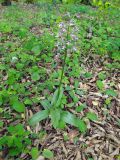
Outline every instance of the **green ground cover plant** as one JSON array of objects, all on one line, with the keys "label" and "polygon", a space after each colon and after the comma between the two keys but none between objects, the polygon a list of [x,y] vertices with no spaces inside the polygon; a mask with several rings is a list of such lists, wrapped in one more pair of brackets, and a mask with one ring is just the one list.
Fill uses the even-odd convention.
[{"label": "green ground cover plant", "polygon": [[[87,149],[93,142],[89,139],[98,132],[98,128],[103,131],[99,137],[100,140],[107,139],[107,143],[111,145],[111,141],[115,141],[114,149],[117,154],[113,154],[103,150],[101,152],[107,156],[108,154],[114,159],[119,159],[119,154],[117,149],[119,141],[111,138],[109,134],[105,129],[112,130],[111,134],[114,133],[114,137],[118,139],[117,135],[120,124],[119,109],[119,93],[120,87],[119,83],[120,55],[120,38],[119,36],[120,30],[119,26],[120,16],[118,1],[106,3],[94,1],[88,5],[84,5],[78,2],[75,3],[72,1],[60,3],[47,2],[36,2],[33,4],[28,4],[17,2],[13,2],[11,6],[7,7],[2,7],[0,11],[0,158],[11,160],[13,159],[20,160],[26,159],[35,160],[40,157],[50,159],[60,159],[59,154],[64,160],[70,153],[74,155],[79,147],[83,152],[85,159],[94,159],[95,153],[91,152],[92,148],[89,153]],[[53,147],[54,142],[59,149],[61,140],[65,154]],[[73,152],[65,149],[63,145],[65,143],[66,146],[72,146]],[[103,134],[105,131],[106,135]],[[100,137],[101,135],[105,138]],[[54,141],[55,136],[56,140]]]}]

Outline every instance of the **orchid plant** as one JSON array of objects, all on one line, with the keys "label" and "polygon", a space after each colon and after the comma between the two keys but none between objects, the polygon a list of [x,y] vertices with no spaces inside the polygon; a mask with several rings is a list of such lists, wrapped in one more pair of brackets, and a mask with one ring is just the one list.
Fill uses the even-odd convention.
[{"label": "orchid plant", "polygon": [[41,103],[44,108],[44,110],[40,111],[32,116],[33,117],[29,120],[29,124],[32,125],[34,125],[43,120],[49,117],[51,120],[52,124],[55,129],[57,128],[61,128],[61,129],[65,128],[66,124],[66,123],[74,126],[78,128],[81,132],[85,132],[86,130],[86,125],[82,119],[78,118],[73,114],[67,111],[66,112],[62,106],[61,108],[62,98],[64,93],[63,84],[63,79],[65,71],[66,61],[67,57],[77,51],[77,44],[78,36],[77,38],[78,29],[75,24],[75,23],[71,18],[70,14],[68,12],[65,16],[66,20],[67,18],[66,22],[61,22],[58,27],[59,27],[59,31],[56,37],[57,39],[56,48],[57,46],[57,55],[55,56],[62,55],[63,59],[62,65],[61,74],[58,87],[54,93],[52,97],[52,100],[50,101],[46,99],[42,101],[41,102]]}]

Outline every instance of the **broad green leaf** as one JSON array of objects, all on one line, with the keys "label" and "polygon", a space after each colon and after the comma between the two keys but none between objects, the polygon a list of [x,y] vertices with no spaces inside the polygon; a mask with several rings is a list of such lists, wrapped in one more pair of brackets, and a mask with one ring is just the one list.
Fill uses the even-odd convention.
[{"label": "broad green leaf", "polygon": [[110,89],[108,89],[108,91],[107,89],[105,93],[107,94],[107,95],[116,97],[117,95],[117,94],[114,90]]},{"label": "broad green leaf", "polygon": [[84,121],[80,119],[77,119],[77,126],[81,132],[86,132],[87,128],[87,127]]},{"label": "broad green leaf", "polygon": [[85,93],[85,91],[81,90],[76,90],[76,94],[81,95],[79,96],[83,96]]},{"label": "broad green leaf", "polygon": [[34,47],[33,46],[32,50],[36,55],[40,54],[40,52],[41,50],[39,45],[38,45]]},{"label": "broad green leaf", "polygon": [[65,123],[67,123],[74,126],[77,126],[77,120],[76,116],[69,112],[65,111],[64,112],[63,110],[61,119],[65,121]]},{"label": "broad green leaf", "polygon": [[40,76],[38,72],[34,72],[31,76],[32,80],[35,81],[39,80],[40,78]]},{"label": "broad green leaf", "polygon": [[84,104],[79,105],[81,106],[76,107],[76,112],[80,112],[84,110],[86,107],[86,105]]},{"label": "broad green leaf", "polygon": [[62,117],[62,121],[63,120],[67,123],[76,127],[80,129],[79,130],[82,132],[85,132],[87,128],[87,127],[83,120],[81,120],[71,113],[66,111],[63,111]]},{"label": "broad green leaf", "polygon": [[0,137],[0,149],[1,147],[1,146],[5,144],[7,141],[7,137],[9,136],[2,135],[4,136]]},{"label": "broad green leaf", "polygon": [[104,72],[100,72],[98,75],[99,79],[104,80],[106,78],[106,74]]},{"label": "broad green leaf", "polygon": [[50,102],[46,99],[44,100],[42,100],[40,101],[41,105],[45,108],[43,109],[47,109],[51,107],[51,106]]},{"label": "broad green leaf", "polygon": [[14,141],[15,137],[13,136],[6,136],[7,142],[8,147],[12,147],[14,145]]},{"label": "broad green leaf", "polygon": [[14,84],[16,80],[15,75],[11,75],[9,76],[7,81],[9,85],[10,85]]},{"label": "broad green leaf", "polygon": [[17,100],[12,103],[12,108],[16,111],[20,113],[25,111],[25,105],[21,102]]},{"label": "broad green leaf", "polygon": [[[23,138],[21,137],[14,137],[14,142],[15,146],[21,150],[23,147]],[[23,136],[23,135],[22,134],[22,136]]]},{"label": "broad green leaf", "polygon": [[15,133],[18,135],[24,135],[25,131],[23,125],[24,124],[18,124],[15,126],[13,126],[16,131]]},{"label": "broad green leaf", "polygon": [[20,154],[21,150],[20,149],[16,147],[17,148],[10,148],[9,151],[9,155],[12,156],[16,156]]},{"label": "broad green leaf", "polygon": [[4,111],[3,108],[0,108],[0,113],[2,113]]},{"label": "broad green leaf", "polygon": [[21,38],[24,38],[27,34],[27,29],[23,28],[21,28],[18,34]]},{"label": "broad green leaf", "polygon": [[102,81],[101,80],[97,80],[96,84],[97,84],[98,89],[102,90],[104,87],[104,85]]},{"label": "broad green leaf", "polygon": [[98,118],[96,114],[92,112],[88,112],[87,114],[87,118],[93,121],[99,120],[98,119]]},{"label": "broad green leaf", "polygon": [[1,22],[0,28],[0,32],[7,33],[12,31],[12,28],[10,24],[6,22]]},{"label": "broad green leaf", "polygon": [[50,116],[52,123],[53,127],[56,129],[58,127],[60,119],[60,109],[55,108],[57,109],[52,109],[50,112]]},{"label": "broad green leaf", "polygon": [[5,70],[6,69],[4,65],[5,64],[0,64],[0,70]]},{"label": "broad green leaf", "polygon": [[17,124],[16,126],[12,126],[12,125],[7,128],[9,129],[7,129],[9,133],[13,135],[13,134],[16,135],[23,135],[25,131],[22,124]]},{"label": "broad green leaf", "polygon": [[31,153],[32,159],[35,160],[36,160],[39,155],[39,153],[38,148],[34,147],[33,149],[32,147]]},{"label": "broad green leaf", "polygon": [[63,120],[64,119],[60,119],[58,126],[58,128],[63,129],[64,129],[66,124]]},{"label": "broad green leaf", "polygon": [[12,95],[10,97],[10,103],[11,105],[17,101],[19,101],[19,100],[18,96]]},{"label": "broad green leaf", "polygon": [[75,94],[74,90],[70,90],[72,91],[69,91],[69,93],[75,104],[76,103],[79,101],[79,100],[77,96]]},{"label": "broad green leaf", "polygon": [[52,106],[54,106],[56,103],[58,99],[58,88],[54,93],[52,98],[51,105]]},{"label": "broad green leaf", "polygon": [[0,121],[0,128],[2,128],[4,124],[4,122],[2,121]]},{"label": "broad green leaf", "polygon": [[49,111],[47,110],[42,110],[44,111],[40,111],[32,116],[32,117],[29,121],[30,126],[31,125],[34,125],[41,121],[45,119],[49,116]]},{"label": "broad green leaf", "polygon": [[48,149],[44,149],[43,151],[43,155],[45,158],[52,159],[54,156],[53,152]]},{"label": "broad green leaf", "polygon": [[91,74],[93,73],[87,72],[83,75],[85,78],[92,78],[93,75]]},{"label": "broad green leaf", "polygon": [[32,99],[26,98],[24,102],[26,105],[32,105],[34,103],[30,100]]},{"label": "broad green leaf", "polygon": [[112,58],[118,61],[120,61],[120,54],[118,50],[118,53],[114,52],[113,54],[112,52]]}]

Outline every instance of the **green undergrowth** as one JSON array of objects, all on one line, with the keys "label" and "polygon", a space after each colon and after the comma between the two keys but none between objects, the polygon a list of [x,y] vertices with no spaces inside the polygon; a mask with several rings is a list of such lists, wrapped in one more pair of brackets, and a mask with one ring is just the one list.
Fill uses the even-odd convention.
[{"label": "green undergrowth", "polygon": [[[0,115],[1,113],[0,129],[6,128],[5,129],[4,135],[0,139],[0,151],[7,149],[7,158],[17,159],[16,157],[21,155],[21,153],[28,154],[30,158],[34,160],[40,154],[47,158],[53,158],[54,154],[50,150],[46,149],[39,151],[38,148],[32,146],[34,139],[40,138],[41,132],[37,134],[28,129],[29,124],[32,124],[33,125],[47,117],[50,118],[54,128],[66,129],[66,124],[76,126],[82,134],[85,134],[87,129],[86,119],[93,121],[98,120],[98,116],[92,112],[87,112],[84,118],[78,117],[67,111],[71,108],[75,109],[78,113],[89,107],[84,103],[76,107],[80,99],[76,95],[82,96],[88,92],[85,90],[79,89],[80,76],[87,80],[92,77],[92,73],[88,72],[83,64],[84,62],[84,58],[90,55],[99,55],[100,58],[107,57],[111,60],[105,63],[104,66],[107,70],[111,72],[116,69],[120,69],[119,59],[120,61],[120,31],[119,27],[120,15],[119,9],[113,8],[109,8],[104,11],[98,10],[97,8],[93,8],[89,6],[68,4],[55,6],[51,4],[44,4],[43,3],[31,5],[13,4],[13,6],[3,8],[0,14]],[[59,30],[57,25],[61,22],[68,22],[64,15],[69,12],[78,29],[78,43],[77,41],[78,52],[72,53],[72,57],[67,57],[65,69],[63,77],[63,87],[60,93],[63,95],[56,100],[55,94],[58,92],[59,82],[61,75],[61,64],[55,61],[56,51],[55,45],[57,40],[56,36]],[[109,89],[105,90],[103,81],[107,78],[106,72],[102,72],[98,75],[98,79],[95,84],[99,92],[111,98],[106,101],[106,105],[111,102],[112,97],[117,97],[117,93],[114,89],[114,83]],[[28,120],[26,117],[27,110],[35,113],[39,110],[42,110],[40,115],[41,119],[36,117],[35,121],[32,119],[28,125]],[[70,78],[74,78],[73,87],[70,86]],[[56,105],[61,105],[62,111],[55,107]],[[54,104],[54,108],[51,110],[45,108],[50,108]],[[52,118],[48,116],[51,111]],[[63,60],[63,53],[60,58]],[[62,119],[61,123],[57,123],[61,119]],[[59,117],[57,121],[55,116]],[[18,122],[14,126],[14,122]]]}]

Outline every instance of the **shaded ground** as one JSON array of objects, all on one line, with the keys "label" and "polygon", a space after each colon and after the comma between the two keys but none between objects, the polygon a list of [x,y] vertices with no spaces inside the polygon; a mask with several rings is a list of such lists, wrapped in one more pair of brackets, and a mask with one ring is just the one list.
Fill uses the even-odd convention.
[{"label": "shaded ground", "polygon": [[[47,131],[47,135],[44,137],[42,142],[40,143],[42,148],[47,148],[54,151],[56,160],[63,160],[61,159],[69,160],[73,159],[74,160],[81,160],[79,159],[85,160],[89,157],[91,157],[95,160],[99,159],[100,160],[109,160],[118,159],[116,155],[119,155],[120,147],[120,130],[119,125],[120,111],[120,107],[119,109],[120,104],[119,97],[120,95],[118,93],[118,98],[112,98],[111,103],[108,105],[105,104],[105,100],[106,100],[108,96],[102,95],[98,90],[96,87],[95,82],[98,76],[99,72],[104,71],[106,72],[108,76],[105,80],[104,82],[106,89],[108,88],[110,83],[114,83],[116,91],[120,94],[119,74],[118,70],[109,71],[103,64],[98,64],[99,61],[100,63],[99,56],[97,60],[96,57],[92,57],[94,61],[94,64],[90,64],[86,60],[86,70],[92,72],[94,76],[88,80],[82,79],[84,80],[81,79],[80,83],[80,87],[79,89],[85,90],[88,92],[78,98],[80,99],[79,103],[85,103],[87,104],[87,108],[83,111],[81,113],[77,113],[74,109],[70,109],[71,112],[76,114],[78,116],[83,117],[87,114],[85,113],[89,111],[95,112],[98,115],[99,119],[97,122],[90,122],[89,120],[85,120],[88,126],[88,130],[86,134],[85,135],[81,135],[78,131],[78,130],[69,126],[67,127],[66,131],[56,131],[52,129],[50,124],[49,121],[45,123],[45,127],[41,126],[42,125],[37,125],[35,129],[38,134],[39,129],[43,128]],[[66,135],[68,136],[68,140],[64,140]],[[39,146],[39,141],[34,144],[38,143]]]}]

